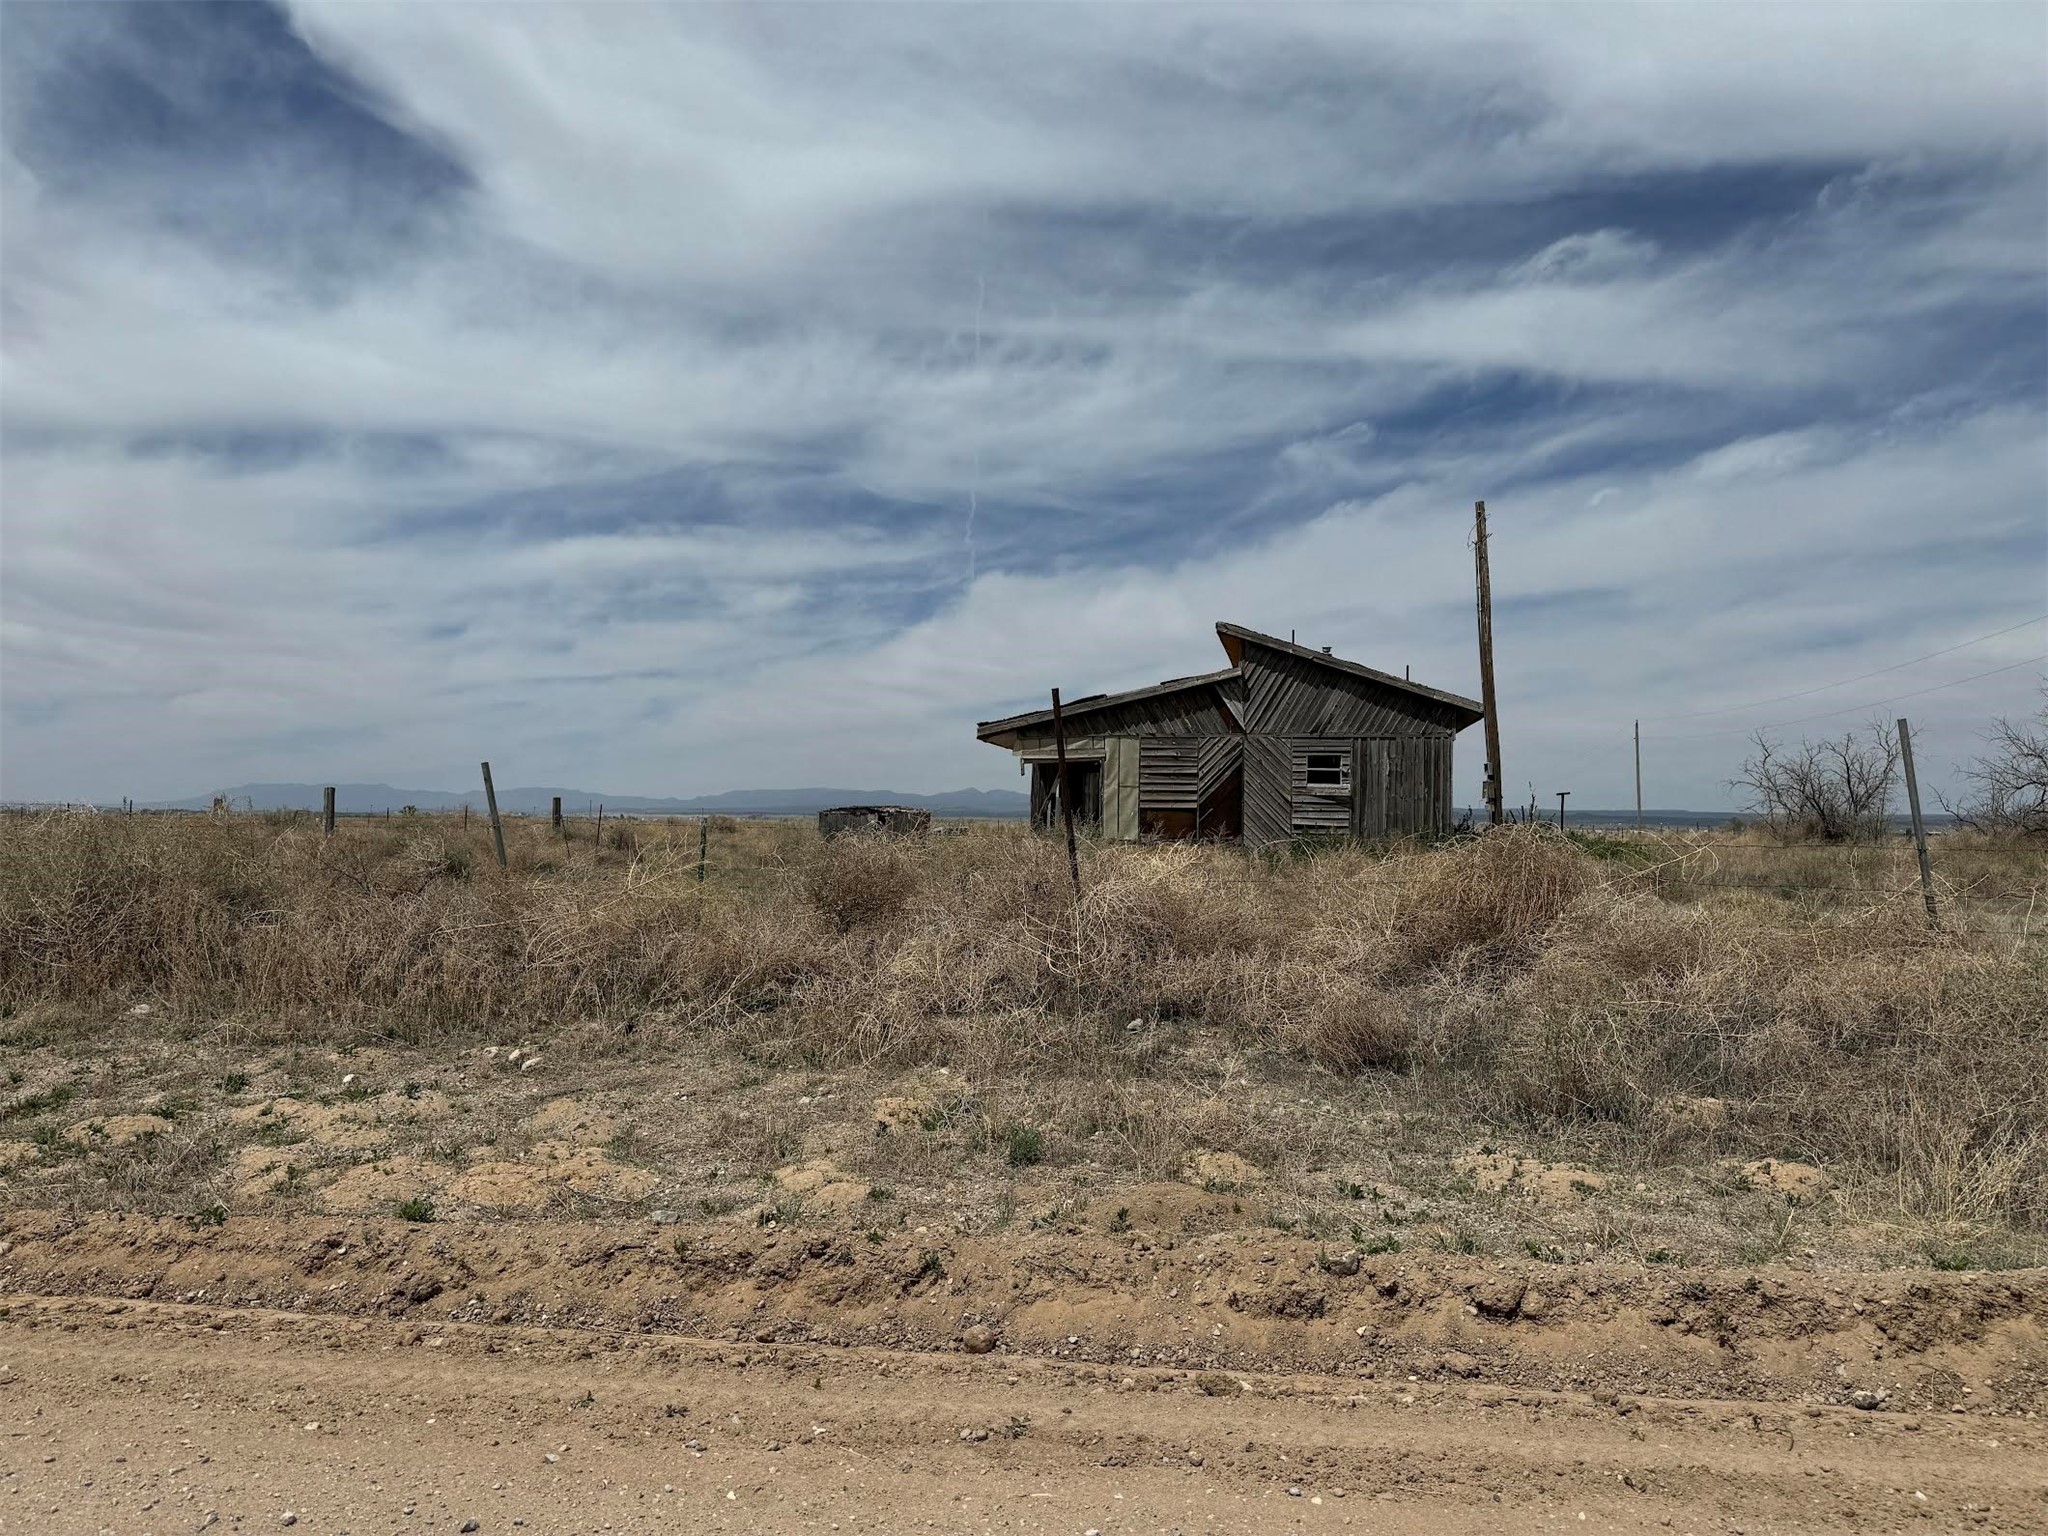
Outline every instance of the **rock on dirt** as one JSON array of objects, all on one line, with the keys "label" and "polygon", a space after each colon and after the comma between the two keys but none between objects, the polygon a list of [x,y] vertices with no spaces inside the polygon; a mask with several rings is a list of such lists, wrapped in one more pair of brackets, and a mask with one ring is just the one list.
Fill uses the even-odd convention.
[{"label": "rock on dirt", "polygon": [[963,1330],[961,1337],[961,1348],[966,1354],[980,1355],[989,1353],[995,1348],[997,1336],[994,1330],[984,1325],[974,1325]]},{"label": "rock on dirt", "polygon": [[1504,1319],[1515,1317],[1521,1307],[1528,1289],[1525,1281],[1510,1276],[1476,1285],[1470,1293],[1474,1304],[1481,1314]]}]

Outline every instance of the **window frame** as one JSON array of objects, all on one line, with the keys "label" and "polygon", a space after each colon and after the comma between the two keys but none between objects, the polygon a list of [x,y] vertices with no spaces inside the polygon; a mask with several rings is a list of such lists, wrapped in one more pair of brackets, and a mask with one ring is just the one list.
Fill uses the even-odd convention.
[{"label": "window frame", "polygon": [[[1350,754],[1343,750],[1320,751],[1311,749],[1303,749],[1303,783],[1307,790],[1326,793],[1348,791],[1352,782]],[[1327,778],[1318,778],[1319,774],[1334,775]]]}]

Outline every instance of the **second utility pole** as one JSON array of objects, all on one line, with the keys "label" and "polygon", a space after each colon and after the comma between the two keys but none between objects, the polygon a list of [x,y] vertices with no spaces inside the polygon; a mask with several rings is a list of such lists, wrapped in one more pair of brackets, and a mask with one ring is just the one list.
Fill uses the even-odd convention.
[{"label": "second utility pole", "polygon": [[1636,809],[1636,831],[1641,832],[1644,826],[1642,779],[1640,745],[1640,723],[1638,719],[1634,726],[1634,754]]},{"label": "second utility pole", "polygon": [[1491,825],[1501,825],[1504,820],[1502,796],[1503,781],[1494,678],[1490,578],[1486,508],[1483,500],[1475,503],[1475,568],[1482,702],[1485,721],[1485,738],[1488,761],[1484,792]]}]

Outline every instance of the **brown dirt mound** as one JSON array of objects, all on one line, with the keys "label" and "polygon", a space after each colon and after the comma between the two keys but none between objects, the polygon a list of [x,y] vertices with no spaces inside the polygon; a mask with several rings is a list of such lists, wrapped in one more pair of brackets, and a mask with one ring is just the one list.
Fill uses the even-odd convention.
[{"label": "brown dirt mound", "polygon": [[[1314,1371],[1359,1379],[1487,1382],[1525,1387],[1848,1404],[1861,1392],[1890,1410],[2021,1415],[2048,1407],[2048,1270],[1820,1276],[1790,1271],[1665,1273],[1605,1263],[1550,1265],[1397,1254],[1336,1263],[1313,1243],[1229,1234],[1184,1241],[1163,1232],[1037,1233],[973,1239],[908,1231],[871,1243],[808,1230],[622,1222],[605,1224],[417,1225],[382,1219],[235,1217],[222,1227],[140,1217],[14,1213],[0,1255],[0,1290],[310,1308],[346,1315],[406,1311],[437,1320],[570,1323],[599,1331],[953,1349],[968,1326],[991,1329],[1005,1352],[1140,1371]],[[401,1174],[356,1171],[368,1205],[401,1198]]]}]

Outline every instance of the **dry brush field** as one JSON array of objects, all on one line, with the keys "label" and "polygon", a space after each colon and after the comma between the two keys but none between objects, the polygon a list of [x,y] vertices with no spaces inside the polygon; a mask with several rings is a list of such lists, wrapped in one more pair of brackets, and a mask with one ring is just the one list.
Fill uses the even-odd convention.
[{"label": "dry brush field", "polygon": [[970,826],[920,843],[820,842],[802,822],[720,823],[700,882],[696,823],[613,823],[600,851],[583,823],[561,841],[536,822],[509,825],[510,872],[496,869],[484,828],[431,817],[348,823],[329,841],[310,818],[57,816],[0,823],[0,1196],[13,1206],[127,1209],[206,1220],[258,1210],[674,1212],[780,1224],[839,1218],[978,1230],[1115,1215],[1162,1185],[1230,1196],[1226,1218],[1346,1246],[1685,1262],[1933,1263],[1958,1268],[2038,1261],[2048,1207],[2048,975],[2032,907],[2046,859],[1956,840],[1939,851],[1952,917],[1931,934],[1899,851],[1787,850],[1723,836],[1631,841],[1512,829],[1450,845],[1258,858],[1207,846],[1085,846],[1078,905],[1058,846],[1011,826]]}]

